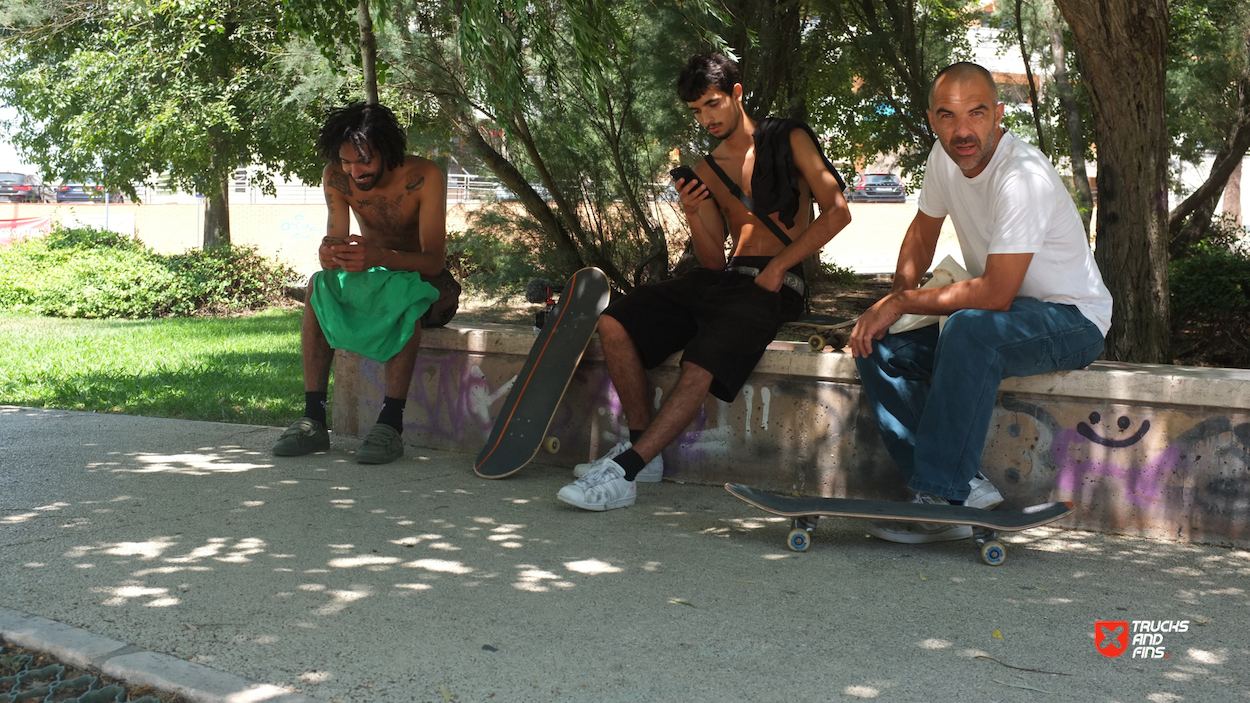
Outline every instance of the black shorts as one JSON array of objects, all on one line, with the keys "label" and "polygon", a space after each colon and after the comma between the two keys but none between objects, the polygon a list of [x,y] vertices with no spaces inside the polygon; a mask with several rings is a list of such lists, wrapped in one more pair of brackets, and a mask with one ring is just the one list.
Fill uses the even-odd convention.
[{"label": "black shorts", "polygon": [[647,369],[656,367],[674,353],[684,349],[682,361],[692,363],[710,372],[714,378],[709,392],[720,400],[732,402],[781,326],[800,317],[804,306],[803,296],[785,286],[775,293],[757,286],[751,276],[736,272],[696,269],[674,279],[642,286],[608,306],[603,312],[622,324],[633,340]]}]

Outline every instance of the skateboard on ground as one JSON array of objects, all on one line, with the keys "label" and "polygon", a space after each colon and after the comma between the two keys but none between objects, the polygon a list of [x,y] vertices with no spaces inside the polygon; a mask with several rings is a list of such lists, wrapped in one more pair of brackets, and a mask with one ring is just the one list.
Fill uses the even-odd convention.
[{"label": "skateboard on ground", "polygon": [[812,351],[821,352],[827,344],[832,344],[835,349],[841,349],[849,343],[850,328],[854,326],[859,318],[843,318],[826,315],[808,314],[794,321],[785,323],[786,326],[815,329],[814,333],[809,337],[808,344]]},{"label": "skateboard on ground", "polygon": [[496,479],[511,475],[531,461],[540,448],[552,453],[559,451],[559,438],[546,435],[558,405],[597,326],[600,314],[609,302],[609,284],[603,272],[595,267],[580,269],[564,284],[562,296],[547,315],[544,324],[495,421],[488,439],[475,461],[474,472],[483,478]]},{"label": "skateboard on ground", "polygon": [[743,484],[727,483],[725,489],[743,501],[767,512],[792,519],[787,544],[792,551],[805,551],[810,544],[811,533],[820,517],[860,518],[874,520],[917,521],[974,526],[973,538],[979,547],[983,561],[992,566],[1000,565],[1006,558],[1006,547],[997,540],[995,531],[1012,532],[1041,526],[1064,517],[1074,511],[1075,505],[1070,502],[1056,502],[1030,506],[1022,509],[993,511],[966,507],[891,501],[831,498],[789,498],[765,492]]}]

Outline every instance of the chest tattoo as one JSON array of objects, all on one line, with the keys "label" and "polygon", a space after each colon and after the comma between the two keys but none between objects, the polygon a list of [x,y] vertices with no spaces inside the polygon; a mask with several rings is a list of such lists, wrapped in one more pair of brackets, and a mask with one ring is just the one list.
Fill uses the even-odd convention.
[{"label": "chest tattoo", "polygon": [[402,195],[393,202],[385,196],[376,195],[369,198],[356,200],[357,211],[384,233],[391,235],[399,234],[403,218],[399,203]]},{"label": "chest tattoo", "polygon": [[406,191],[410,193],[422,188],[424,184],[424,176],[416,173],[409,174],[406,184]]}]

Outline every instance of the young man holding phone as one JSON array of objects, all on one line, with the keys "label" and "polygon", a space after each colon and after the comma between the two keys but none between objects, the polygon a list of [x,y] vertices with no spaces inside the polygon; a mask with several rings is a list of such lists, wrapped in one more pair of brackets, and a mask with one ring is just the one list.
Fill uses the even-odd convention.
[{"label": "young man holding phone", "polygon": [[[643,286],[608,306],[598,324],[609,374],[625,411],[630,435],[601,458],[574,468],[577,480],[558,491],[558,500],[589,510],[601,511],[634,505],[637,481],[660,481],[663,473],[661,452],[693,419],[709,394],[731,403],[782,324],[800,317],[804,306],[803,259],[818,251],[850,221],[841,178],[822,153],[810,128],[797,120],[769,118],[757,123],[744,113],[736,63],[717,53],[694,55],[679,77],[678,92],[700,124],[721,144],[692,170],[674,173],[696,256],[703,267],[671,280]],[[653,418],[648,401],[646,371],[684,348],[679,382]],[[821,215],[810,221],[811,201],[818,203]],[[734,245],[726,258],[726,223]]]},{"label": "young man holding phone", "polygon": [[[317,252],[323,269],[309,278],[301,333],[306,406],[303,416],[289,427],[272,448],[277,456],[296,456],[329,449],[326,404],[333,349],[346,349],[383,363],[386,387],[379,418],[355,454],[358,463],[389,463],[403,455],[402,415],[417,356],[422,326],[442,326],[453,316],[460,288],[445,270],[445,179],[439,167],[428,159],[405,154],[406,136],[392,112],[384,106],[356,103],[330,113],[318,139],[318,148],[329,163],[322,174],[328,212],[327,233]],[[349,234],[349,210],[355,215],[362,234]]]}]

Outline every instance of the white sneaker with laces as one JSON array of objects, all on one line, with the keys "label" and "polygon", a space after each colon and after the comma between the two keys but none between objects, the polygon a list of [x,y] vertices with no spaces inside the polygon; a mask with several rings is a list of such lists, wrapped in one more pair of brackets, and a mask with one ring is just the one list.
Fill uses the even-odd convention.
[{"label": "white sneaker with laces", "polygon": [[[613,459],[632,447],[632,442],[625,441],[617,444],[604,455],[596,460],[576,465],[573,471],[575,477],[581,478],[591,471],[601,466],[606,462]],[[657,455],[645,465],[636,477],[636,482],[661,482],[663,477],[663,462],[662,455]]]},{"label": "white sneaker with laces", "polygon": [[609,458],[601,465],[574,482],[563,487],[557,494],[557,499],[572,505],[591,511],[603,511],[631,506],[636,502],[637,491],[635,482],[624,480],[625,470]]},{"label": "white sneaker with laces", "polygon": [[965,506],[980,509],[991,510],[1004,502],[1004,498],[988,478],[979,472],[970,482],[971,491],[964,504]]},{"label": "white sneaker with laces", "polygon": [[[922,522],[904,522],[890,521],[870,523],[868,531],[872,536],[889,541],[908,544],[918,544],[942,541],[949,541],[972,538],[972,526]],[[928,504],[950,505],[945,498],[925,493],[918,492],[912,502]]]}]

